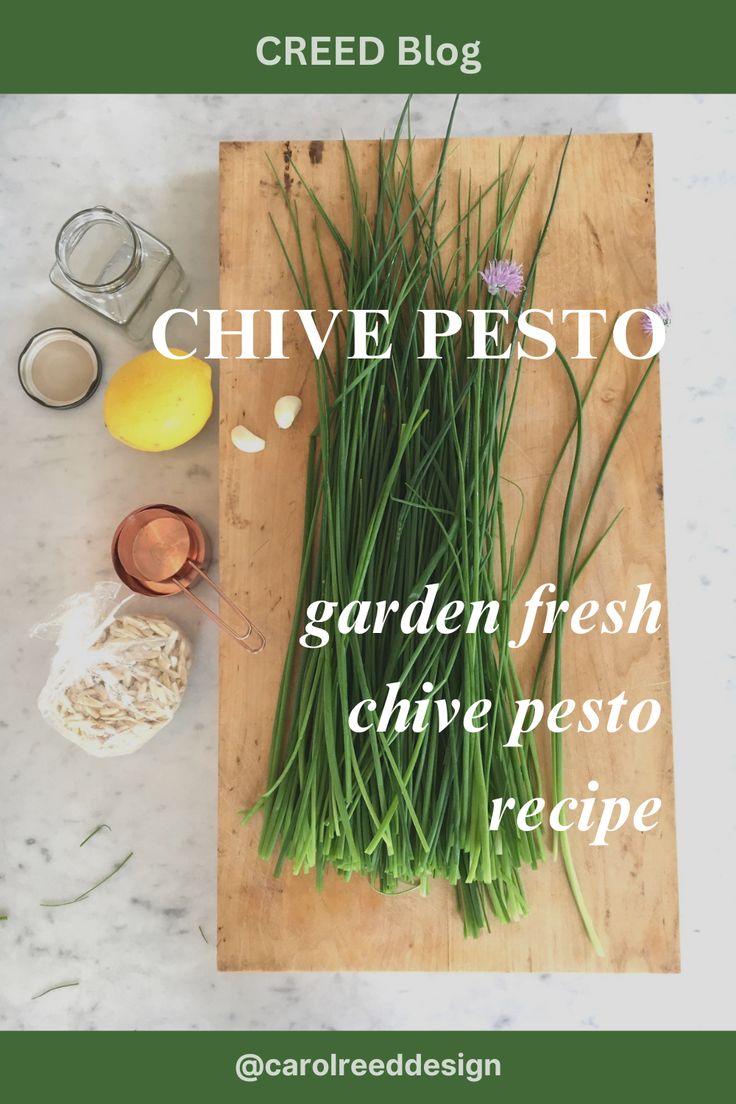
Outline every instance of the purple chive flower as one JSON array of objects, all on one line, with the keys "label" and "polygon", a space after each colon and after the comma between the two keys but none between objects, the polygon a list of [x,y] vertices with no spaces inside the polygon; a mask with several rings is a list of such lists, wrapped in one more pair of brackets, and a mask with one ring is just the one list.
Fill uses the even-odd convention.
[{"label": "purple chive flower", "polygon": [[[669,302],[653,304],[647,308],[661,319],[665,327],[670,326],[672,319],[671,314],[671,310]],[[651,318],[647,315],[643,315],[641,322],[642,331],[647,335],[651,335],[653,331],[653,326]]]},{"label": "purple chive flower", "polygon": [[492,296],[502,291],[506,292],[512,297],[518,296],[524,288],[522,269],[520,265],[513,261],[506,259],[488,261],[485,268],[479,273]]}]

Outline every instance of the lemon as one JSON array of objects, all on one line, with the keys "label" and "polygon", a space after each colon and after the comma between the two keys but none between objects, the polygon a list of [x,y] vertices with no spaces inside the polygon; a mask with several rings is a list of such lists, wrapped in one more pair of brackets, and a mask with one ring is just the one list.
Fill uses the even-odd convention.
[{"label": "lemon", "polygon": [[[111,435],[131,448],[152,452],[170,450],[188,441],[201,431],[209,418],[213,407],[210,366],[199,358],[189,357],[183,360],[172,360],[153,349],[134,358],[119,368],[110,379],[104,398],[104,421]],[[181,350],[172,349],[179,355]]]}]

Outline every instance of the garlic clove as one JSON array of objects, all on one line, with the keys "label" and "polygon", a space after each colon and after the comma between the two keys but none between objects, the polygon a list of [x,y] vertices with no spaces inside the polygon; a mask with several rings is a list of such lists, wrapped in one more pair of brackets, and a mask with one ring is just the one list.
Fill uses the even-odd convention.
[{"label": "garlic clove", "polygon": [[277,424],[280,428],[285,429],[289,428],[294,422],[302,407],[302,401],[298,396],[292,395],[285,395],[278,399],[274,408],[274,417]]},{"label": "garlic clove", "polygon": [[251,453],[261,452],[265,447],[265,440],[258,436],[242,425],[239,425],[231,430],[231,438],[233,445],[241,451]]}]

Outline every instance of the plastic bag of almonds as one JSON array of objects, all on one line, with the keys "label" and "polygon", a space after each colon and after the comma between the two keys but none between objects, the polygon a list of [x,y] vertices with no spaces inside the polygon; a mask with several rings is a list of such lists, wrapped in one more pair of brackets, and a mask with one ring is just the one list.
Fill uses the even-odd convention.
[{"label": "plastic bag of almonds", "polygon": [[180,629],[169,618],[129,612],[125,608],[132,596],[115,583],[101,583],[91,592],[72,596],[49,622],[36,626],[31,635],[57,637],[57,649],[48,679],[37,701],[41,714],[58,732],[90,754],[98,756],[126,755],[139,749],[171,720],[182,701],[191,663],[191,645]]}]

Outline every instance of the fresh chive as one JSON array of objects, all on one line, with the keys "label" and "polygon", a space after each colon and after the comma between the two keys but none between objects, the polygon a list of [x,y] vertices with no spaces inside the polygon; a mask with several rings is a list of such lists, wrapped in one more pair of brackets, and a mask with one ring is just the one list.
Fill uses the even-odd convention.
[{"label": "fresh chive", "polygon": [[199,925],[198,928],[200,934],[205,943],[209,945],[209,942],[201,925]]},{"label": "fresh chive", "polygon": [[87,898],[93,891],[116,875],[126,864],[133,855],[131,851],[120,863],[115,866],[111,872],[83,893],[71,899],[62,901],[52,902],[41,902],[42,907],[61,907],[77,903]]},{"label": "fresh chive", "polygon": [[[359,874],[385,895],[417,888],[423,895],[437,878],[454,886],[465,932],[469,937],[527,915],[521,871],[545,860],[544,831],[523,832],[507,817],[494,834],[488,830],[493,799],[514,797],[517,808],[541,792],[543,781],[533,735],[520,747],[506,747],[516,699],[526,697],[509,648],[511,608],[534,560],[553,483],[571,442],[575,448],[558,531],[558,597],[566,597],[613,522],[584,555],[585,532],[606,467],[651,366],[635,392],[600,466],[577,537],[570,532],[577,503],[576,483],[583,456],[583,412],[611,337],[583,393],[565,357],[559,352],[561,371],[575,398],[575,418],[553,461],[526,557],[517,549],[524,495],[515,525],[506,523],[504,457],[522,379],[523,361],[472,360],[470,326],[441,341],[435,361],[420,360],[419,311],[426,304],[461,312],[506,303],[482,292],[478,274],[488,256],[504,256],[531,175],[513,178],[521,147],[492,182],[461,181],[449,205],[443,191],[444,170],[451,156],[451,118],[433,177],[419,192],[415,187],[412,140],[401,146],[402,126],[410,127],[408,101],[392,140],[380,143],[375,185],[376,209],[370,214],[348,143],[342,144],[350,224],[339,229],[295,164],[317,243],[317,271],[309,271],[301,208],[274,173],[287,209],[288,228],[274,229],[302,305],[312,308],[320,281],[334,304],[329,252],[338,260],[347,308],[386,309],[390,359],[350,360],[351,318],[314,364],[319,419],[309,442],[302,559],[292,628],[278,698],[265,792],[243,816],[264,813],[258,854],[275,858],[275,872],[315,870],[318,887],[328,867],[346,879]],[[438,603],[499,599],[502,609],[498,634],[408,638],[389,621],[381,634],[336,634],[320,649],[298,649],[303,612],[310,601],[397,600],[402,609],[431,582],[439,584]],[[431,695],[470,702],[489,696],[494,702],[488,727],[478,733],[440,732],[432,710],[426,730],[352,733],[346,720],[353,703],[374,696],[387,682],[399,682],[407,699],[416,700],[425,681],[435,686]],[[550,202],[527,270],[527,283],[498,347],[518,341],[518,316],[533,300],[535,279],[562,182],[569,135],[563,144]],[[600,949],[563,832],[562,855],[571,890],[589,939]],[[562,697],[562,618],[554,635],[553,693]],[[562,742],[553,739],[553,794],[562,792]],[[535,690],[548,652],[546,640],[533,683]]]}]

